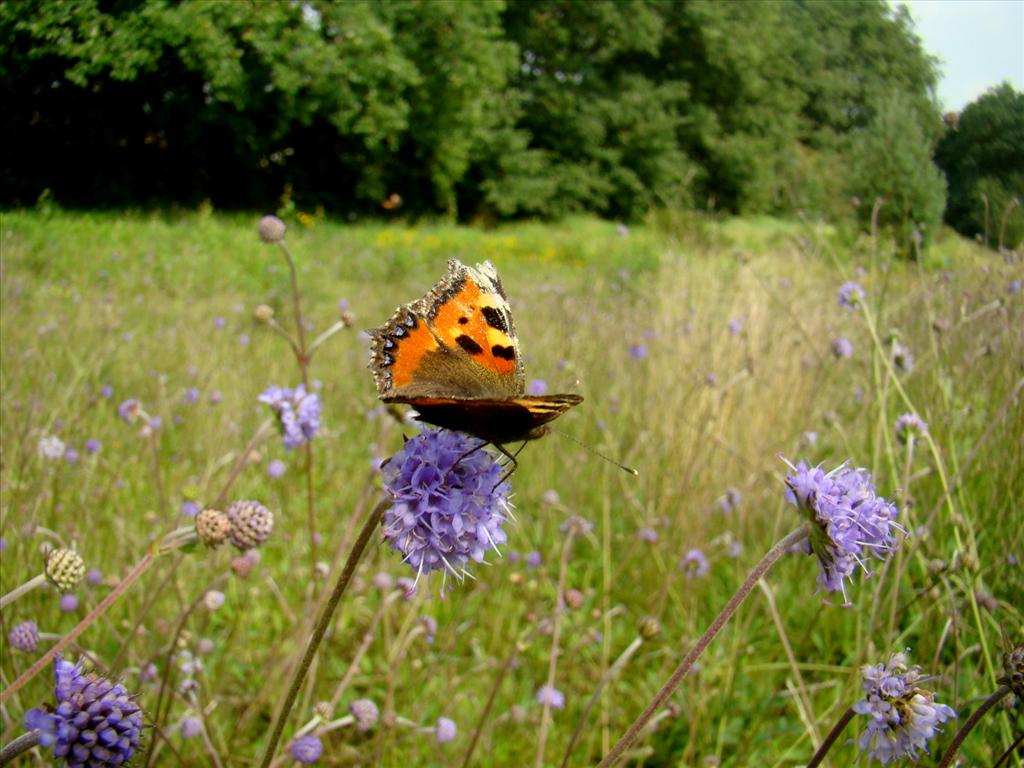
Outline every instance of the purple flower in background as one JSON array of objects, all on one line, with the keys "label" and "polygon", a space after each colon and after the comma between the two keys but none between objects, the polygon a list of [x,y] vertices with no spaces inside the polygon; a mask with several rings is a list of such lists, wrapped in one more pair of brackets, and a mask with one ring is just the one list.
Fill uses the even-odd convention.
[{"label": "purple flower in background", "polygon": [[289,450],[312,440],[320,426],[320,404],[318,396],[314,393],[307,393],[305,386],[301,384],[293,389],[289,388],[270,387],[259,396],[259,401],[267,404],[277,413],[279,426],[282,432],[285,448]]},{"label": "purple flower in background", "polygon": [[371,699],[360,699],[352,702],[350,706],[350,712],[355,720],[357,731],[364,732],[370,730],[377,723],[379,716],[379,711],[377,706]]},{"label": "purple flower in background", "polygon": [[113,683],[97,674],[84,672],[80,665],[74,665],[57,655],[55,659],[56,686],[54,690],[57,706],[49,712],[34,708],[26,713],[24,722],[27,729],[38,732],[39,746],[53,747],[55,758],[63,758],[68,766],[90,766],[94,768],[119,765],[128,761],[139,747],[139,738],[143,723],[142,711],[122,685]]},{"label": "purple flower in background", "polygon": [[710,564],[702,550],[694,548],[686,552],[680,561],[679,566],[687,578],[697,578],[706,576],[710,570]]},{"label": "purple flower in background", "polygon": [[1012,294],[1016,294],[1021,292],[1022,284],[1022,280],[1016,279],[1011,281],[1008,285],[1008,292]]},{"label": "purple flower in background", "polygon": [[541,379],[532,379],[529,384],[527,390],[529,395],[540,396],[546,394],[548,387],[546,382]]},{"label": "purple flower in background", "polygon": [[78,463],[79,458],[79,454],[77,450],[69,447],[66,450],[64,454],[64,458],[67,463],[73,465]]},{"label": "purple flower in background", "polygon": [[866,562],[868,555],[883,559],[899,545],[893,532],[903,530],[895,521],[899,511],[894,505],[877,495],[869,473],[863,469],[850,469],[844,464],[826,474],[820,467],[811,467],[801,460],[795,466],[787,461],[792,471],[787,476],[785,498],[800,510],[810,522],[809,537],[802,544],[802,550],[817,557],[820,567],[818,583],[829,592],[842,591],[846,605],[845,579],[850,578],[858,565],[868,573]]},{"label": "purple flower in background", "polygon": [[299,737],[292,741],[290,748],[290,753],[293,759],[302,764],[314,764],[319,760],[323,752],[323,745],[319,737],[312,734]]},{"label": "purple flower in background", "polygon": [[285,474],[286,470],[286,464],[282,461],[278,459],[274,459],[268,463],[266,470],[269,477],[274,478],[279,478]]},{"label": "purple flower in background", "polygon": [[471,450],[478,447],[477,440],[461,433],[443,429],[426,429],[410,439],[383,469],[383,484],[394,503],[384,514],[384,536],[418,575],[439,569],[461,580],[470,561],[483,562],[487,551],[507,541],[502,528],[510,510],[508,483],[499,481],[504,473],[503,467],[485,450]]},{"label": "purple flower in background", "polygon": [[101,450],[102,446],[101,442],[95,439],[90,439],[86,441],[84,447],[85,451],[90,454],[97,454]]},{"label": "purple flower in background", "polygon": [[419,617],[424,628],[426,639],[429,645],[433,643],[438,629],[438,622],[434,617],[427,615]]},{"label": "purple flower in background", "polygon": [[86,575],[86,579],[89,584],[95,586],[99,585],[103,579],[102,571],[94,567],[89,569]]},{"label": "purple flower in background", "polygon": [[895,424],[895,436],[900,443],[905,444],[910,440],[922,437],[928,433],[928,425],[915,414],[910,413],[906,413],[899,416]]},{"label": "purple flower in background", "polygon": [[39,634],[37,626],[34,621],[29,620],[16,625],[8,632],[8,641],[11,647],[17,650],[27,653],[34,653],[37,647],[39,639]]},{"label": "purple flower in background", "polygon": [[76,611],[79,605],[79,601],[76,595],[69,593],[61,596],[59,604],[60,610],[64,613],[70,613]]},{"label": "purple flower in background", "polygon": [[222,393],[216,389],[210,392],[209,399],[209,403],[212,405],[217,405],[221,403],[223,399]]},{"label": "purple flower in background", "polygon": [[840,337],[833,340],[831,344],[831,350],[834,357],[838,359],[849,358],[853,355],[853,346],[847,337]]},{"label": "purple flower in background", "polygon": [[196,717],[189,716],[182,719],[180,726],[180,731],[183,738],[188,739],[193,738],[201,734],[203,730],[202,722]]},{"label": "purple flower in background", "polygon": [[637,532],[638,539],[644,542],[651,543],[658,541],[658,533],[654,528],[648,527],[642,527]]},{"label": "purple flower in background", "polygon": [[927,753],[927,742],[941,730],[939,726],[957,715],[951,707],[936,703],[935,694],[919,687],[918,683],[924,679],[918,666],[909,667],[905,653],[896,653],[885,663],[863,666],[862,671],[865,697],[853,705],[854,712],[869,717],[868,725],[857,740],[858,747],[883,765],[906,756],[916,761],[920,751]]},{"label": "purple flower in background", "polygon": [[109,399],[113,396],[114,392],[113,388],[110,384],[105,384],[101,389],[101,396],[105,399]]},{"label": "purple flower in background", "polygon": [[150,418],[149,423],[149,428],[155,431],[158,430],[162,427],[162,418],[154,416]]},{"label": "purple flower in background", "polygon": [[247,346],[250,342],[250,338],[248,334],[242,333],[239,337],[239,344],[242,346]]},{"label": "purple flower in background", "polygon": [[548,706],[554,709],[563,709],[565,705],[565,698],[563,693],[552,686],[545,685],[538,690],[536,697],[539,704]]},{"label": "purple flower in background", "polygon": [[738,335],[742,329],[742,321],[738,319],[731,319],[728,324],[728,329],[731,335]]},{"label": "purple flower in background", "polygon": [[216,329],[220,329],[224,328],[226,322],[223,316],[218,316],[214,318],[213,324]]},{"label": "purple flower in background", "polygon": [[742,502],[742,494],[736,487],[729,487],[718,500],[719,509],[724,513],[729,513],[735,511]]},{"label": "purple flower in background", "polygon": [[126,422],[131,423],[138,417],[141,412],[141,403],[136,399],[127,399],[120,404],[118,408],[118,414],[120,418]]},{"label": "purple flower in background", "polygon": [[635,360],[644,360],[647,356],[647,346],[641,343],[630,345],[629,353],[631,358]]},{"label": "purple flower in background", "polygon": [[186,389],[183,399],[185,403],[194,403],[198,401],[200,394],[198,388],[193,386]]},{"label": "purple flower in background", "polygon": [[196,517],[201,508],[199,504],[192,500],[184,500],[181,507],[181,512],[184,516],[192,518]]},{"label": "purple flower in background", "polygon": [[914,357],[911,351],[899,341],[892,342],[891,355],[892,362],[897,371],[904,373],[908,373],[914,368]]},{"label": "purple flower in background", "polygon": [[534,550],[527,554],[526,559],[526,563],[528,567],[533,568],[539,567],[542,562],[542,557],[540,551]]},{"label": "purple flower in background", "polygon": [[451,742],[455,739],[457,732],[457,727],[454,721],[448,718],[440,717],[437,721],[435,728],[435,737],[438,744],[443,744]]},{"label": "purple flower in background", "polygon": [[852,281],[848,281],[843,284],[839,290],[838,302],[840,306],[845,307],[850,309],[854,309],[862,302],[866,295],[864,289],[859,283]]}]

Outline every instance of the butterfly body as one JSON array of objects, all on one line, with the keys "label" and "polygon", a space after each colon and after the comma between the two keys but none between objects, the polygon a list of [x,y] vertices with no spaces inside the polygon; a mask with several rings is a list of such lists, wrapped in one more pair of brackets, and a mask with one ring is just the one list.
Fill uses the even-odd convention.
[{"label": "butterfly body", "polygon": [[512,314],[495,268],[489,261],[471,268],[451,258],[445,276],[425,295],[415,302],[399,307],[385,325],[371,331],[371,368],[381,401],[408,404],[415,408],[421,421],[449,429],[465,432],[497,445],[539,438],[548,430],[546,424],[583,400],[577,395],[528,396],[525,392],[525,375]]}]

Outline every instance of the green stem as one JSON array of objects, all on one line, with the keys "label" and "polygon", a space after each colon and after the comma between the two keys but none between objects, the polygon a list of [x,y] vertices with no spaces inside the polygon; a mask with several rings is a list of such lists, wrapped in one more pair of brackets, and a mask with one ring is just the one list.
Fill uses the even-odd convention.
[{"label": "green stem", "polygon": [[803,540],[807,535],[807,530],[802,525],[778,541],[754,568],[740,587],[655,696],[650,703],[599,764],[597,768],[612,768],[637,738],[640,732],[677,688],[698,658],[727,623],[758,582],[793,545]]},{"label": "green stem", "polygon": [[815,768],[821,764],[830,749],[848,724],[853,718],[855,713],[852,707],[846,710],[827,735],[820,746],[807,764],[807,768]]},{"label": "green stem", "polygon": [[378,504],[369,516],[352,548],[350,554],[308,642],[302,658],[294,673],[287,692],[271,729],[270,736],[260,762],[260,768],[268,768],[276,751],[287,719],[321,642],[332,621],[335,611],[351,580],[357,565],[369,541],[391,502],[386,499]]}]

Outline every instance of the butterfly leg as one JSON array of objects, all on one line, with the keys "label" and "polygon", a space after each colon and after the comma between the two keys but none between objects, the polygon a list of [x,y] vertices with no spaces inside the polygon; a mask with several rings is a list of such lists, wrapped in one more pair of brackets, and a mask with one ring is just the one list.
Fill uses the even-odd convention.
[{"label": "butterfly leg", "polygon": [[512,466],[500,479],[494,486],[495,490],[499,486],[513,474],[518,467],[517,457],[526,445],[525,440],[514,453],[510,453],[503,445],[495,443],[495,447],[506,457],[509,459]]},{"label": "butterfly leg", "polygon": [[477,451],[482,449],[490,443],[487,441],[482,441],[482,442],[466,451],[461,454],[453,464],[446,475],[446,482],[449,475],[459,464],[463,460]]}]

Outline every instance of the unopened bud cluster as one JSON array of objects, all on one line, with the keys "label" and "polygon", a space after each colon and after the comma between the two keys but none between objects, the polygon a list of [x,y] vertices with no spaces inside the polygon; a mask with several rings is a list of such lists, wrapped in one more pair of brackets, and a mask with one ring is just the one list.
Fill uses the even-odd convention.
[{"label": "unopened bud cluster", "polygon": [[75,588],[85,576],[85,564],[80,555],[72,549],[60,548],[52,551],[47,558],[45,568],[45,573],[50,582],[63,592],[69,592]]},{"label": "unopened bud cluster", "polygon": [[232,503],[226,513],[215,509],[204,509],[196,516],[195,525],[196,533],[200,540],[209,547],[214,548],[227,541],[243,552],[253,549],[263,543],[272,532],[274,519],[271,511],[257,501],[245,500]]}]

